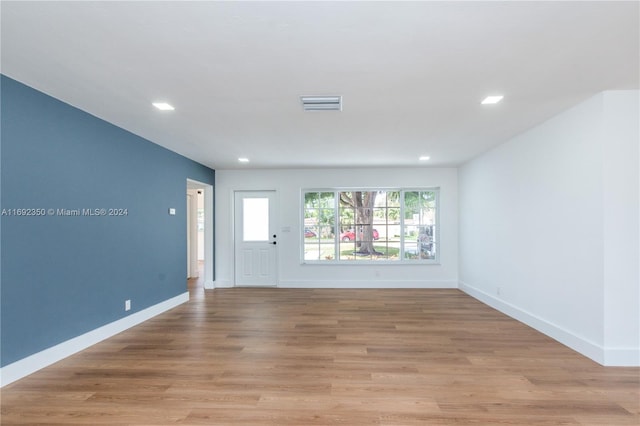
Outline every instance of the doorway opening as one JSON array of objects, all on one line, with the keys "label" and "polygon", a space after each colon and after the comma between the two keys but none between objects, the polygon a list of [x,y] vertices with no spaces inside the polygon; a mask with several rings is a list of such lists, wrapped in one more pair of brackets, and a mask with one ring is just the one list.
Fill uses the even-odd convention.
[{"label": "doorway opening", "polygon": [[187,215],[187,282],[189,290],[204,289],[214,289],[213,262],[213,231],[214,227],[213,218],[213,186],[193,180],[187,179],[186,209]]}]

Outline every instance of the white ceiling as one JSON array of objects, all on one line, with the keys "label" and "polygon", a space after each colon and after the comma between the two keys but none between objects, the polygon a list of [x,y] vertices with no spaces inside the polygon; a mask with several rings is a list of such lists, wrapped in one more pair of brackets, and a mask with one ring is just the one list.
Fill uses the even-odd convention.
[{"label": "white ceiling", "polygon": [[[639,2],[96,2],[1,2],[1,70],[4,74],[215,169],[395,166],[417,166],[420,154],[432,156],[427,166],[457,166],[602,90],[640,88]],[[302,112],[299,95],[343,95],[342,112]],[[479,103],[490,94],[504,94],[504,102],[490,107]],[[164,100],[176,107],[174,112],[157,112],[150,102]],[[238,164],[239,156],[250,157],[250,164]]]}]

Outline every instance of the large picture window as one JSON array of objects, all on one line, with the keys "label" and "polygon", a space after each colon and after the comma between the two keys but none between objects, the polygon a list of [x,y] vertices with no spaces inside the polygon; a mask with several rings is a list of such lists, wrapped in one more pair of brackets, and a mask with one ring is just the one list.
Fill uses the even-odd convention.
[{"label": "large picture window", "polygon": [[303,263],[383,261],[392,262],[417,262],[434,263],[438,261],[438,189],[394,189],[390,190],[364,189],[354,190],[303,190],[303,227],[302,231]]}]

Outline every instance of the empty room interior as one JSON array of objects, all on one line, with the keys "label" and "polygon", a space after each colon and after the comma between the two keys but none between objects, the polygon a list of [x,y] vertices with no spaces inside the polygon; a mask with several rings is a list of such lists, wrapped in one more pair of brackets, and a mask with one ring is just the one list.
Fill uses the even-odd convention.
[{"label": "empty room interior", "polygon": [[452,425],[640,425],[640,2],[428,2],[282,2],[208,1],[82,2],[0,1],[1,34],[0,81],[0,425]]}]

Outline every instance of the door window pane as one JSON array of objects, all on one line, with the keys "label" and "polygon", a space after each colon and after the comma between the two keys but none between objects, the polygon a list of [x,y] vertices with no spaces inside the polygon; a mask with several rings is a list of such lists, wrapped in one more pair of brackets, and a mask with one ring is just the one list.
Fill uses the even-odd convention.
[{"label": "door window pane", "polygon": [[243,241],[269,241],[269,198],[243,198]]}]

